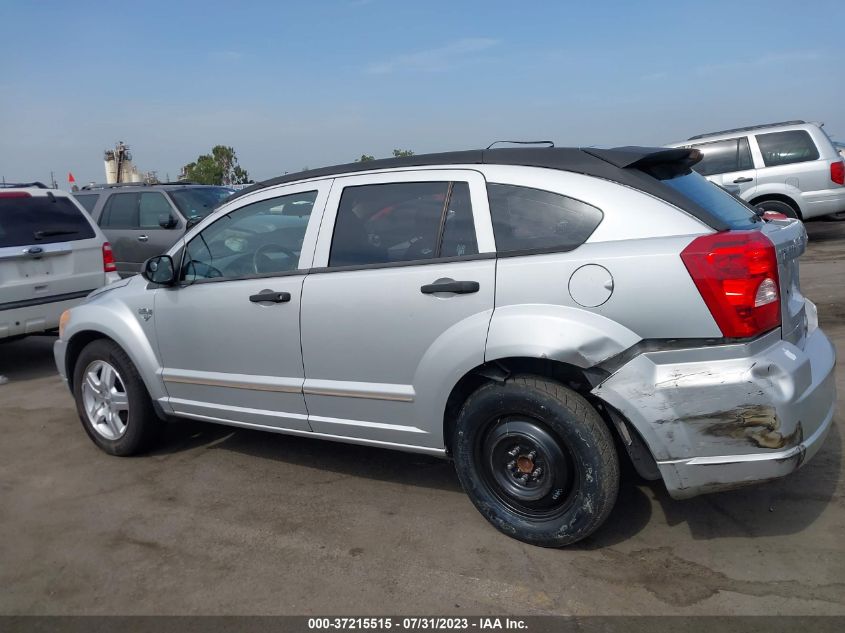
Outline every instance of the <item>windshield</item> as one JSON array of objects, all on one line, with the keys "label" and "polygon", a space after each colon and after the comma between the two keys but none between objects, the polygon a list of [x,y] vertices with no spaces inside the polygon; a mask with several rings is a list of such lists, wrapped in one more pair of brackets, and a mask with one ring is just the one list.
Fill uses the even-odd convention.
[{"label": "windshield", "polygon": [[695,172],[691,172],[687,174],[661,181],[708,211],[728,225],[733,229],[740,229],[751,228],[759,220],[753,210],[742,201],[727,191]]},{"label": "windshield", "polygon": [[229,197],[235,191],[227,187],[217,186],[206,186],[169,190],[168,193],[183,216],[187,219],[205,217],[221,201]]},{"label": "windshield", "polygon": [[95,237],[94,231],[82,212],[67,198],[59,196],[36,196],[30,197],[25,195],[20,197],[0,197],[0,247],[32,245],[87,239]]}]

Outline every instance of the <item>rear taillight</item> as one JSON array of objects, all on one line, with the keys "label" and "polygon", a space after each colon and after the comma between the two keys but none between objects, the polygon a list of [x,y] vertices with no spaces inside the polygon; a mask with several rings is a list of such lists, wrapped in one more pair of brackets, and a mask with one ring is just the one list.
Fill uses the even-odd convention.
[{"label": "rear taillight", "polygon": [[839,161],[831,163],[830,170],[830,177],[833,182],[841,185],[845,185],[845,163],[843,160],[839,160]]},{"label": "rear taillight", "polygon": [[772,242],[759,231],[732,231],[711,234],[698,237],[682,251],[681,257],[702,297],[723,334],[726,338],[744,338],[757,335],[777,327],[780,323],[779,277],[776,251]]},{"label": "rear taillight", "polygon": [[0,191],[0,198],[29,198],[32,196],[27,192],[4,192]]},{"label": "rear taillight", "polygon": [[102,247],[103,264],[103,268],[104,272],[116,272],[117,268],[111,246],[108,242],[105,242]]}]

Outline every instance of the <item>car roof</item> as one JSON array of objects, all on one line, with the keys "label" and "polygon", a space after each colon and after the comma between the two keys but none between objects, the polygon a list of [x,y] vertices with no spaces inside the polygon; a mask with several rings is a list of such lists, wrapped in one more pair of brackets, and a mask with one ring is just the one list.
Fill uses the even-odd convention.
[{"label": "car roof", "polygon": [[665,147],[679,147],[731,139],[752,134],[766,133],[772,131],[781,131],[819,129],[820,124],[798,120],[776,123],[750,126],[715,132],[695,135],[684,141],[669,143]]},{"label": "car roof", "polygon": [[212,187],[225,188],[230,188],[226,185],[209,185],[185,181],[186,182],[174,182],[147,184],[148,183],[101,183],[85,185],[78,191],[73,193],[101,193],[107,190],[133,190],[137,189],[144,190],[167,189],[202,188]]},{"label": "car roof", "polygon": [[287,174],[259,182],[233,194],[231,200],[271,186],[319,178],[398,168],[455,165],[495,164],[502,165],[543,167],[603,177],[607,177],[622,169],[652,162],[672,162],[688,158],[690,150],[676,150],[652,147],[629,146],[609,149],[591,148],[561,148],[553,147],[531,148],[504,148],[424,154],[343,164],[308,170],[291,174]]},{"label": "car roof", "polygon": [[731,227],[711,212],[662,182],[662,178],[689,173],[690,167],[701,159],[700,151],[687,148],[627,146],[608,149],[594,148],[561,148],[551,147],[529,148],[501,148],[425,154],[344,164],[284,175],[257,183],[233,194],[219,205],[228,207],[232,201],[273,186],[360,173],[404,168],[445,166],[470,168],[474,165],[499,165],[537,167],[566,171],[600,178],[630,187],[650,194],[684,210],[716,230],[726,230]]},{"label": "car roof", "polygon": [[46,197],[50,196],[59,197],[69,197],[69,193],[65,191],[57,189],[52,189],[42,186],[37,186],[41,183],[37,183],[33,185],[26,184],[18,186],[9,186],[8,184],[4,186],[0,186],[0,195],[7,193],[14,193],[23,192],[28,194],[32,197]]}]

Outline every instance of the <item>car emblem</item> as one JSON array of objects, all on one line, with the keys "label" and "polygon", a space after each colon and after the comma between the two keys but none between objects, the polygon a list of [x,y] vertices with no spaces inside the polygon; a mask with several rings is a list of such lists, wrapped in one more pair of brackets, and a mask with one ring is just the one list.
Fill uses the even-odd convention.
[{"label": "car emblem", "polygon": [[138,314],[143,317],[145,321],[149,321],[152,316],[153,316],[153,312],[151,309],[145,308],[139,308],[138,310]]}]

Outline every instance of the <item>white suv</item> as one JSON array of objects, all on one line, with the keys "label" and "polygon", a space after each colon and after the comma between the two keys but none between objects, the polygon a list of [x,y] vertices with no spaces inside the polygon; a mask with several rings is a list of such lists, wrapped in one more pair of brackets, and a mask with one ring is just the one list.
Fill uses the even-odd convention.
[{"label": "white suv", "polygon": [[93,290],[118,279],[110,246],[101,231],[79,204],[69,194],[38,184],[0,188],[0,341],[56,329],[62,312],[78,303]]},{"label": "white suv", "polygon": [[686,141],[668,145],[668,147],[684,147],[698,149],[704,156],[694,169],[715,183],[734,192],[747,202],[765,211],[772,211],[803,220],[845,212],[845,162],[819,124],[800,121],[789,121],[780,123],[753,126],[694,136]]}]

